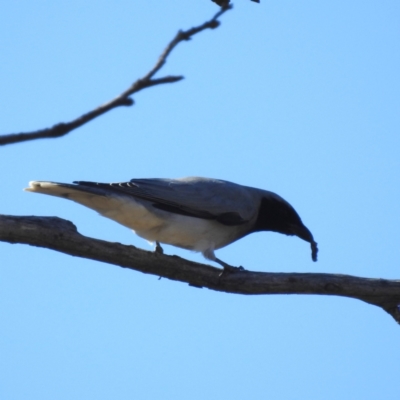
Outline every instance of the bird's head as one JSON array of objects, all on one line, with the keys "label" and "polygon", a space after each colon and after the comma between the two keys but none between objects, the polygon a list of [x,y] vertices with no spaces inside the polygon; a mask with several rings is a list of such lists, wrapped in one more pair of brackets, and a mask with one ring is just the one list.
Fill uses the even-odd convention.
[{"label": "bird's head", "polygon": [[272,231],[288,235],[294,235],[310,243],[312,252],[312,260],[317,262],[317,257],[318,249],[317,244],[314,240],[313,236],[308,228],[303,223],[294,208],[282,198],[272,193],[262,198],[257,219],[253,231]]}]

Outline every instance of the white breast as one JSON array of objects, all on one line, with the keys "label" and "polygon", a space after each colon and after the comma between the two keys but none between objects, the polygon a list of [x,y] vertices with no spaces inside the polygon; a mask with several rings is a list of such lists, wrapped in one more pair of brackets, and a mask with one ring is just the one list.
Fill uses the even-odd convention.
[{"label": "white breast", "polygon": [[130,228],[139,236],[151,242],[160,242],[195,251],[202,252],[205,257],[213,260],[215,257],[213,253],[214,250],[225,246],[236,239],[237,227],[226,226],[212,220],[207,220],[171,213],[161,210],[155,209],[150,205],[146,206],[142,203],[134,200],[129,199],[122,201],[115,197],[113,205],[109,204],[109,208],[100,207],[96,207],[100,214]]}]

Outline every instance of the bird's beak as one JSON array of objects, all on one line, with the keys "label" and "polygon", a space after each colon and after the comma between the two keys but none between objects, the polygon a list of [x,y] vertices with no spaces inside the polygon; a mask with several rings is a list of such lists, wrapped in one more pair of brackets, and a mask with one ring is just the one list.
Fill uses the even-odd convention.
[{"label": "bird's beak", "polygon": [[310,243],[311,245],[312,255],[312,259],[314,262],[317,261],[317,257],[318,249],[317,244],[314,240],[313,236],[309,230],[305,225],[301,224],[302,225],[291,225],[291,229],[293,234],[306,241]]}]

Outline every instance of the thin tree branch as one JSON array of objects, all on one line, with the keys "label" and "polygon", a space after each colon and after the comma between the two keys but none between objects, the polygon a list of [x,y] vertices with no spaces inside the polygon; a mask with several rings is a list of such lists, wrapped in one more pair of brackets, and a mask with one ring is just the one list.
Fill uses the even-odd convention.
[{"label": "thin tree branch", "polygon": [[18,243],[47,248],[71,255],[108,263],[181,282],[185,282],[194,287],[205,288],[222,292],[241,294],[301,294],[330,295],[354,298],[380,307],[391,315],[400,324],[400,281],[357,277],[346,275],[311,273],[267,273],[244,271],[220,276],[222,270],[209,266],[189,261],[176,256],[169,256],[154,252],[149,252],[129,246],[86,237],[78,233],[77,228],[69,221],[54,217],[16,216],[0,215],[0,241],[11,243]]},{"label": "thin tree branch", "polygon": [[[228,4],[229,6],[230,0],[210,0],[213,2],[222,7],[226,7]],[[250,0],[254,2],[260,3],[260,0]]]},{"label": "thin tree branch", "polygon": [[220,24],[218,18],[227,11],[233,8],[231,5],[226,5],[208,21],[199,26],[190,29],[185,31],[179,31],[165,49],[152,69],[141,78],[137,80],[126,90],[112,100],[96,108],[69,122],[56,124],[52,127],[32,132],[12,134],[0,135],[0,145],[4,145],[42,138],[55,138],[66,135],[73,130],[87,123],[97,117],[115,108],[122,106],[130,106],[134,104],[133,100],[130,96],[146,88],[157,85],[177,82],[183,79],[183,76],[168,76],[161,78],[153,78],[156,73],[164,66],[169,55],[180,42],[189,40],[195,35],[207,29],[216,29]]}]

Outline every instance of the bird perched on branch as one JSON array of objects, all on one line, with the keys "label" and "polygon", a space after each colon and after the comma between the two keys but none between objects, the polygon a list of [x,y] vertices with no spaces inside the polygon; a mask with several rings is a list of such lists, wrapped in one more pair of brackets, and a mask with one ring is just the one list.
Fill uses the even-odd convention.
[{"label": "bird perched on branch", "polygon": [[[230,0],[211,0],[215,3],[222,7],[227,6],[230,2]],[[250,0],[254,2],[260,3],[260,0]]]},{"label": "bird perched on branch", "polygon": [[69,184],[33,180],[25,190],[69,199],[92,209],[104,216],[132,229],[140,237],[156,243],[156,252],[162,252],[161,243],[199,252],[207,259],[218,263],[228,272],[233,272],[235,268],[217,258],[213,252],[251,233],[262,231],[271,231],[298,237],[310,243],[313,261],[317,260],[317,244],[308,228],[304,225],[294,208],[286,201],[275,193],[222,180],[196,177],[177,179],[133,179],[129,182],[117,183],[100,183],[80,181]]}]

